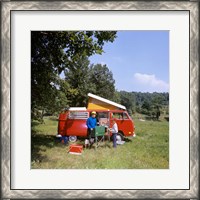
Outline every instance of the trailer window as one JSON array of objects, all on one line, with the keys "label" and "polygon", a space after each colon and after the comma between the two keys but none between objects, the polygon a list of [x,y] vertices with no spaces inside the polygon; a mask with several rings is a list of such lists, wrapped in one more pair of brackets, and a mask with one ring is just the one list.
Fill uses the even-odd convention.
[{"label": "trailer window", "polygon": [[125,113],[123,113],[123,119],[128,119],[128,115]]},{"label": "trailer window", "polygon": [[108,112],[98,112],[97,114],[98,118],[108,118]]},{"label": "trailer window", "polygon": [[98,122],[100,126],[108,126],[109,125],[108,116],[108,112],[98,112],[97,115],[97,122]]},{"label": "trailer window", "polygon": [[83,112],[75,111],[71,111],[69,115],[69,119],[87,119],[89,115],[88,116],[88,112]]},{"label": "trailer window", "polygon": [[123,113],[119,113],[113,112],[112,114],[112,118],[121,119],[123,119]]},{"label": "trailer window", "polygon": [[127,114],[125,113],[121,113],[113,112],[112,114],[112,118],[121,119],[119,120],[129,119]]}]

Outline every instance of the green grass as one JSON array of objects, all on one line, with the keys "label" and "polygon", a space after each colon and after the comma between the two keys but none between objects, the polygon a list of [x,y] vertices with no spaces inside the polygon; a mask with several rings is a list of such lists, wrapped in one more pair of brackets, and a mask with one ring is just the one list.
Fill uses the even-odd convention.
[{"label": "green grass", "polygon": [[[39,124],[33,121],[32,128],[32,138],[31,142],[32,156],[32,169],[165,169],[169,168],[169,123],[166,121],[144,121],[134,120],[136,128],[136,137],[131,140],[126,140],[125,145],[118,145],[116,149],[112,149],[112,142],[107,141],[103,143],[95,150],[95,148],[89,149],[84,149],[82,155],[74,155],[68,153],[69,147],[57,141],[55,137],[57,130],[58,121],[48,117],[44,119],[45,124]],[[77,143],[84,144],[84,140],[78,140]]]}]

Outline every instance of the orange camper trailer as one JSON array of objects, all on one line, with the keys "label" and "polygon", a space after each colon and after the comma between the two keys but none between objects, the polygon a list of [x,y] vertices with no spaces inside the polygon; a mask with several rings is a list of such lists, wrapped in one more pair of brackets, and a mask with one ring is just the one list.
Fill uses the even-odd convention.
[{"label": "orange camper trailer", "polygon": [[127,111],[125,106],[118,104],[114,102],[98,96],[90,93],[88,95],[89,99],[87,108],[85,107],[72,107],[67,110],[59,115],[58,134],[62,136],[68,136],[70,141],[76,141],[77,137],[87,137],[87,129],[86,122],[92,111],[95,110],[97,114],[97,121],[99,126],[104,126],[106,127],[105,131],[108,131],[112,123],[115,119],[119,130],[117,139],[122,140],[126,137],[135,137],[135,128],[134,123],[132,119],[129,115]]}]

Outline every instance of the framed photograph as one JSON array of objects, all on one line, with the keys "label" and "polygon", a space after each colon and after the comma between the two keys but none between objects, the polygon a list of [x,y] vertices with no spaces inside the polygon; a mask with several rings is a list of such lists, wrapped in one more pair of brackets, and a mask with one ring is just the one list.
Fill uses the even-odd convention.
[{"label": "framed photograph", "polygon": [[[32,1],[17,1],[13,2],[1,1],[1,8],[1,106],[1,199],[38,199],[49,198],[60,199],[105,198],[136,199],[140,198],[165,199],[199,199],[199,64],[199,3],[195,1],[156,1],[152,2],[128,1],[104,1],[100,2],[90,1]],[[90,115],[99,117],[97,123],[108,123],[108,130],[118,139],[117,148],[84,149],[83,155],[73,155],[69,154],[71,146],[64,143],[75,141],[79,135],[67,132],[63,132],[62,123],[68,115],[70,120],[69,128],[73,127],[73,122],[84,118],[85,135],[87,128],[93,130],[86,122]],[[134,136],[132,142],[128,139],[121,142],[128,134]],[[65,105],[70,106],[59,115],[59,110]],[[110,77],[108,82],[100,83],[105,77]],[[99,107],[106,108],[106,112],[98,112]],[[132,129],[126,134],[126,130],[131,122]],[[104,69],[104,73],[101,78],[97,72]],[[87,90],[88,102],[84,98]],[[118,127],[117,131],[113,128],[115,123]],[[81,81],[73,87],[77,79]],[[79,107],[88,103],[88,107]],[[94,130],[106,130],[99,127]],[[158,103],[159,99],[163,99],[162,103]],[[107,45],[110,41],[113,46]],[[141,97],[141,92],[146,94]],[[114,148],[117,143],[113,142]],[[83,142],[78,148],[82,147]]]}]

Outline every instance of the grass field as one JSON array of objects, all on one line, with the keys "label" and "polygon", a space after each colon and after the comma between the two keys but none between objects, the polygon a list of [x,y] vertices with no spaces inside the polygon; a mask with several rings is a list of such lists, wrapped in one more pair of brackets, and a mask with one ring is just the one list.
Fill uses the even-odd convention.
[{"label": "grass field", "polygon": [[[166,120],[156,121],[141,121],[137,119],[134,120],[136,128],[136,137],[131,140],[126,140],[125,145],[118,145],[116,149],[112,149],[112,143],[107,141],[101,144],[101,146],[95,150],[95,148],[89,149],[84,149],[82,155],[74,155],[68,153],[69,147],[57,141],[55,137],[57,130],[58,121],[50,117],[46,117],[44,120],[45,124],[40,124],[36,122],[32,122],[31,157],[31,165],[32,169],[165,169],[169,168],[169,124]],[[84,144],[84,141],[78,140],[77,143]]]}]

